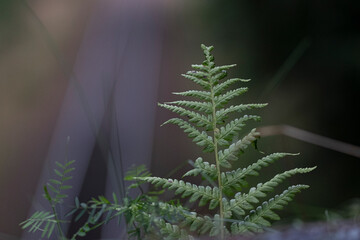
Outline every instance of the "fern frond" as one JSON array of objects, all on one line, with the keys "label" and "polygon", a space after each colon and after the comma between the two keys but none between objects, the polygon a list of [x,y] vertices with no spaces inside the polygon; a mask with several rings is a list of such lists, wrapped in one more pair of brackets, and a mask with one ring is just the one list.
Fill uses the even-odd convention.
[{"label": "fern frond", "polygon": [[194,97],[207,101],[211,102],[211,93],[207,91],[190,90],[183,92],[173,92],[174,95],[178,95],[185,96]]},{"label": "fern frond", "polygon": [[187,216],[186,217],[182,225],[186,226],[190,226],[190,231],[195,232],[197,232],[202,235],[207,233],[209,232],[215,227],[214,224],[213,220],[208,216],[202,216],[204,217],[198,216],[199,215],[195,212],[191,212],[191,214]]},{"label": "fern frond", "polygon": [[257,186],[250,189],[249,193],[245,194],[241,194],[239,191],[235,196],[234,199],[230,200],[227,210],[235,213],[240,216],[245,214],[244,210],[248,210],[253,208],[252,204],[259,203],[259,198],[266,197],[266,192],[272,192],[276,186],[282,182],[287,178],[292,176],[296,174],[301,174],[310,172],[316,168],[316,167],[311,168],[297,168],[278,174],[270,180],[264,183],[259,183]]},{"label": "fern frond", "polygon": [[[185,227],[190,226],[189,230],[193,232],[197,232],[201,234],[207,233],[212,229],[214,224],[213,219],[207,216],[202,217],[198,216],[196,212],[191,212],[184,208],[180,205],[176,206],[172,204],[161,202],[153,203],[154,207],[155,205],[161,210],[157,214],[162,217],[162,219],[171,223],[174,222],[175,217],[175,222],[179,223],[179,227]],[[169,218],[170,215],[170,220]]]},{"label": "fern frond", "polygon": [[235,112],[241,112],[247,110],[255,109],[258,108],[262,108],[268,105],[265,103],[263,104],[247,104],[233,105],[227,108],[216,111],[215,116],[216,114],[217,124],[223,124],[223,121],[228,118],[228,115]]},{"label": "fern frond", "polygon": [[207,67],[212,68],[215,66],[213,54],[212,56],[211,52],[214,48],[215,47],[211,46],[208,47],[203,44],[201,44],[201,48],[203,49],[203,52],[205,56],[205,59],[202,64],[205,66],[209,66]]},{"label": "fern frond", "polygon": [[151,204],[156,208],[156,206],[159,210],[158,215],[164,217],[164,218],[169,217],[171,217],[173,221],[173,219],[181,219],[178,221],[181,221],[185,219],[186,217],[191,215],[192,213],[190,212],[182,206],[180,205],[176,205],[163,202],[155,202]]},{"label": "fern frond", "polygon": [[190,124],[182,119],[178,118],[172,118],[162,124],[162,125],[169,124],[169,123],[177,125],[181,128],[184,129],[184,132],[187,133],[190,138],[194,138],[193,141],[194,142],[199,146],[204,148],[204,152],[211,152],[215,149],[214,148],[213,138],[210,136],[204,131],[201,132]]},{"label": "fern frond", "polygon": [[210,87],[209,81],[203,80],[206,79],[206,74],[202,72],[196,71],[189,71],[185,74],[182,74],[182,76],[188,79],[201,86],[205,89],[209,89]]},{"label": "fern frond", "polygon": [[225,220],[221,218],[219,214],[215,214],[213,220],[213,224],[209,234],[210,238],[211,237],[220,235],[221,231],[221,227],[224,232],[224,235],[228,235],[228,231],[226,227],[220,223]]},{"label": "fern frond", "polygon": [[30,218],[20,223],[22,229],[26,229],[30,232],[42,231],[42,238],[46,236],[49,239],[55,229],[55,227],[58,221],[55,219],[55,215],[51,212],[45,211],[36,211]]},{"label": "fern frond", "polygon": [[151,174],[148,170],[146,166],[143,164],[137,166],[136,165],[132,165],[129,169],[125,174],[125,176],[124,180],[129,181],[133,180],[133,178],[139,176],[144,177],[151,176]]},{"label": "fern frond", "polygon": [[202,68],[205,73],[205,78],[206,76],[209,81],[210,85],[209,86],[210,88],[218,84],[219,81],[227,76],[227,71],[225,70],[235,66],[235,64],[216,67],[215,68],[215,63],[213,62],[214,58],[211,52],[213,50],[213,46],[207,47],[203,45],[202,46],[205,57],[205,59],[203,62],[203,68]]},{"label": "fern frond", "polygon": [[267,166],[271,163],[277,160],[286,156],[293,156],[298,154],[284,153],[274,153],[260,159],[256,162],[243,169],[240,168],[236,170],[228,172],[223,172],[221,176],[224,191],[225,190],[229,190],[234,189],[238,190],[242,188],[242,186],[246,185],[246,181],[244,179],[245,177],[250,176],[257,176],[260,169]]},{"label": "fern frond", "polygon": [[224,79],[227,75],[227,71],[224,70],[220,72],[215,75],[209,75],[209,79],[212,85],[212,87],[218,85],[220,80]]},{"label": "fern frond", "polygon": [[[144,177],[151,176],[151,174],[148,170],[146,166],[143,164],[142,164],[138,166],[132,165],[128,171],[125,174],[124,180],[128,181],[132,181],[134,177],[139,176]],[[128,186],[128,189],[137,188],[139,188],[142,183],[143,182],[136,181]],[[116,195],[113,195],[113,197],[116,197]]]},{"label": "fern frond", "polygon": [[[129,210],[129,206],[118,204],[119,200],[115,193],[113,193],[113,203],[104,196],[98,196],[97,198],[93,198],[86,203],[80,203],[78,199],[79,198],[75,198],[75,208],[68,213],[67,216],[74,215],[75,217],[75,223],[85,216],[86,216],[86,220],[83,224],[73,235],[71,239],[74,240],[80,237],[84,237],[91,231],[103,225],[108,223],[111,219],[118,218],[119,222],[120,222],[121,217],[125,212]],[[140,174],[147,174],[142,167],[139,168],[142,169]]]},{"label": "fern frond", "polygon": [[[220,216],[216,213],[213,218],[212,218],[208,216],[200,216],[195,212],[191,212],[190,214],[186,215],[184,222],[180,225],[185,226],[190,226],[190,231],[195,232],[196,232],[201,235],[208,234],[210,235],[208,236],[214,236],[219,235],[220,229]],[[224,231],[228,234],[228,230],[224,227]]]},{"label": "fern frond", "polygon": [[168,102],[165,104],[172,104],[187,107],[196,110],[200,112],[203,112],[207,114],[211,114],[212,110],[212,106],[211,103],[207,102],[188,101],[183,100],[179,101]]},{"label": "fern frond", "polygon": [[209,162],[204,162],[202,158],[200,157],[195,161],[194,166],[194,168],[190,170],[182,176],[196,176],[200,173],[210,177],[211,178],[217,177],[216,176],[216,165],[208,163]]},{"label": "fern frond", "polygon": [[56,205],[63,202],[63,199],[68,196],[62,192],[73,187],[70,185],[65,185],[65,182],[71,179],[73,177],[68,174],[75,170],[71,165],[76,161],[68,161],[63,164],[55,162],[58,168],[53,169],[55,174],[59,178],[55,179],[50,179],[48,183],[43,187],[44,192],[43,197],[49,202],[51,206],[52,212],[46,211],[37,211],[28,219],[21,223],[23,230],[30,227],[29,232],[41,231],[43,232],[41,238],[45,237],[50,238],[56,226],[57,226],[58,236],[64,239],[64,234],[61,228],[61,224],[65,220],[60,220],[58,214],[56,210]]},{"label": "fern frond", "polygon": [[310,168],[297,168],[290,170],[284,172],[276,175],[270,180],[264,183],[260,183],[255,187],[251,188],[248,194],[251,198],[253,203],[257,203],[258,202],[258,198],[262,197],[266,197],[266,192],[270,192],[274,190],[275,187],[286,179],[296,174],[300,174],[307,173],[312,171],[317,167],[314,167]]},{"label": "fern frond", "polygon": [[248,88],[246,87],[242,87],[244,88],[239,88],[232,90],[229,91],[221,95],[217,96],[214,97],[214,101],[216,105],[216,108],[220,108],[224,106],[226,104],[232,99],[248,91]]},{"label": "fern frond", "polygon": [[201,71],[206,72],[208,68],[205,66],[201,64],[192,64],[191,67],[195,69],[196,70],[197,70]]},{"label": "fern frond", "polygon": [[228,168],[232,167],[229,161],[234,161],[238,159],[237,154],[242,151],[243,151],[260,136],[260,133],[256,132],[256,129],[252,129],[251,132],[244,137],[240,140],[235,143],[231,144],[228,148],[224,150],[220,150],[218,153],[219,158],[219,162],[222,167]]},{"label": "fern frond", "polygon": [[175,195],[182,194],[183,199],[185,197],[190,197],[190,202],[193,202],[199,199],[199,206],[204,206],[210,201],[209,209],[214,209],[219,203],[219,190],[217,187],[203,186],[198,186],[194,184],[180,180],[174,179],[168,179],[156,177],[138,177],[134,179],[146,181],[155,185],[163,188],[167,188],[171,190],[175,190]]},{"label": "fern frond", "polygon": [[158,105],[178,114],[181,116],[187,116],[189,119],[189,121],[194,123],[199,127],[204,127],[207,129],[211,129],[212,126],[211,121],[211,116],[207,116],[185,109],[181,107],[174,106],[166,104],[161,104],[159,103]]},{"label": "fern frond", "polygon": [[[190,202],[199,201],[199,206],[207,205],[210,210],[218,207],[218,214],[211,216],[200,216],[196,213],[187,211],[180,207],[172,207],[168,205],[154,204],[160,208],[160,214],[165,209],[161,221],[163,232],[170,239],[181,238],[181,231],[175,224],[184,224],[190,227],[190,231],[194,231],[200,234],[219,235],[220,239],[224,239],[230,225],[225,223],[226,219],[233,221],[244,220],[240,222],[236,222],[231,225],[234,233],[242,232],[241,228],[252,231],[257,227],[261,228],[270,224],[266,219],[276,219],[277,215],[273,211],[290,201],[294,194],[307,186],[299,185],[291,187],[286,191],[265,203],[255,211],[249,211],[254,209],[253,205],[259,202],[259,198],[263,197],[285,179],[297,173],[303,173],[310,172],[314,168],[298,168],[278,174],[267,182],[258,184],[255,188],[251,188],[248,193],[238,193],[247,185],[246,178],[252,175],[258,175],[258,171],[278,159],[293,154],[285,153],[277,153],[271,154],[244,168],[223,173],[223,168],[231,168],[231,161],[237,160],[240,154],[260,137],[260,133],[254,129],[240,140],[233,140],[248,120],[259,120],[260,116],[252,115],[245,115],[227,122],[225,121],[231,114],[264,107],[268,104],[249,104],[231,105],[225,109],[225,104],[247,91],[247,87],[238,87],[232,90],[227,90],[232,84],[250,81],[238,78],[226,79],[227,71],[236,65],[215,66],[212,46],[201,45],[205,58],[202,64],[192,64],[194,71],[188,71],[184,76],[202,87],[204,91],[192,90],[173,94],[197,98],[195,101],[180,100],[158,105],[182,116],[186,116],[190,119],[173,118],[163,124],[172,123],[182,128],[197,145],[204,147],[204,151],[214,152],[214,164],[205,161],[200,157],[196,159],[192,169],[184,174],[184,176],[196,176],[200,174],[207,179],[211,186],[199,186],[180,180],[155,177],[138,177],[134,179],[144,181],[175,191],[175,194],[180,194],[184,197],[188,197]],[[176,216],[175,219],[166,217],[170,215]],[[242,218],[248,212],[249,216]],[[225,149],[220,147],[225,145]]]},{"label": "fern frond", "polygon": [[192,240],[195,239],[184,230],[179,228],[179,226],[171,224],[166,222],[162,219],[161,220],[160,218],[155,220],[155,224],[159,227],[160,232],[162,235],[162,239],[167,240]]},{"label": "fern frond", "polygon": [[213,92],[214,90],[214,95],[217,96],[223,93],[228,87],[237,82],[246,82],[251,81],[248,79],[232,78],[233,79],[229,79],[215,86],[214,85]]},{"label": "fern frond", "polygon": [[218,235],[219,231],[219,224],[220,220],[218,214],[215,215],[213,219],[208,216],[200,216],[195,212],[190,212],[181,206],[176,206],[166,203],[159,202],[158,206],[166,213],[160,212],[161,216],[167,216],[169,215],[174,216],[178,215],[182,216],[180,227],[184,227],[189,226],[189,230],[193,232],[197,232],[198,234],[203,235],[208,233],[212,236]]},{"label": "fern frond", "polygon": [[219,146],[220,145],[226,145],[233,140],[233,137],[238,134],[239,131],[245,126],[245,122],[249,120],[253,120],[257,121],[260,120],[260,117],[255,115],[245,115],[241,118],[238,118],[232,121],[225,126],[220,128],[219,136],[217,137]]},{"label": "fern frond", "polygon": [[[212,78],[212,81],[209,81],[212,83],[217,80],[221,80],[222,78],[226,76],[226,70],[236,66],[236,64],[225,65],[221,66],[216,66],[216,68],[213,64],[213,62],[207,62],[212,65],[212,67],[202,64],[193,64],[191,65],[193,69],[200,71],[197,73],[197,77],[204,78],[208,78],[211,80]],[[209,55],[207,55],[211,58],[213,58],[213,56]]]},{"label": "fern frond", "polygon": [[217,77],[219,73],[222,73],[227,70],[236,66],[236,64],[229,64],[231,65],[226,65],[218,66],[211,68],[211,70],[207,72],[216,79],[216,75]]},{"label": "fern frond", "polygon": [[[72,167],[72,164],[76,161],[72,160],[63,164],[56,162],[56,165],[60,168],[58,169],[54,169],[54,173],[60,178],[58,179],[50,179],[48,183],[44,187],[44,197],[52,204],[62,203],[63,199],[67,197],[67,195],[62,193],[63,190],[67,190],[73,187],[70,185],[66,185],[65,182],[73,178],[69,174],[76,169]],[[49,190],[55,194],[55,196],[51,197],[48,190]]]},{"label": "fern frond", "polygon": [[292,200],[296,193],[300,192],[300,191],[309,187],[308,185],[295,185],[290,187],[281,194],[276,196],[268,201],[264,202],[261,206],[257,207],[256,210],[252,210],[249,215],[245,217],[243,221],[236,223],[231,224],[231,230],[233,234],[243,233],[247,231],[257,232],[261,231],[263,227],[270,227],[270,222],[266,219],[274,220],[278,220],[281,218],[272,210],[280,210]]}]

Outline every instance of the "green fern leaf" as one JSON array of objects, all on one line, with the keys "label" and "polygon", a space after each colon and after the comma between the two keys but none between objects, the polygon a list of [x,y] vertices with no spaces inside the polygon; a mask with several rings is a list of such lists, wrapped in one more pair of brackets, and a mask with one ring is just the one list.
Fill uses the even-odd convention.
[{"label": "green fern leaf", "polygon": [[67,168],[62,164],[56,161],[55,164],[62,169],[63,169]]},{"label": "green fern leaf", "polygon": [[211,68],[211,69],[209,72],[207,67],[206,69],[206,66],[204,72],[205,70],[206,72],[207,70],[210,75],[215,77],[215,79],[218,74],[223,72],[227,70],[236,66],[236,64],[229,64],[231,65],[226,65],[218,66]]},{"label": "green fern leaf", "polygon": [[310,186],[304,185],[295,185],[290,187],[281,194],[276,196],[268,201],[264,203],[255,210],[252,210],[248,216],[243,219],[245,220],[231,225],[231,230],[233,234],[237,234],[242,233],[249,231],[256,232],[262,231],[263,227],[267,227],[270,226],[270,222],[266,219],[274,220],[278,220],[279,216],[272,211],[275,210],[281,210],[283,207],[285,205],[292,200],[296,193],[300,192],[300,191],[309,187]]},{"label": "green fern leaf", "polygon": [[[67,197],[67,195],[62,193],[63,190],[67,190],[73,187],[70,185],[65,185],[65,182],[71,179],[73,177],[69,175],[67,175],[76,169],[70,166],[75,162],[74,160],[70,161],[69,161],[64,164],[57,162],[56,161],[56,165],[61,169],[54,169],[54,173],[60,178],[58,179],[50,179],[46,186],[44,186],[45,197],[52,205],[55,204],[62,203],[63,199]],[[55,197],[51,197],[49,192],[48,189],[55,194]]]},{"label": "green fern leaf", "polygon": [[51,212],[38,211],[33,214],[30,218],[25,221],[21,223],[23,230],[29,227],[31,228],[27,231],[34,232],[39,230],[42,231],[42,237],[50,238],[55,228],[55,225],[58,225],[58,233],[60,237],[64,237],[60,224],[64,220],[59,220],[58,214],[56,210],[56,204],[62,203],[64,198],[68,197],[68,195],[62,193],[62,191],[73,187],[70,185],[66,185],[65,182],[72,178],[68,174],[75,170],[75,169],[70,166],[76,161],[69,161],[64,164],[58,162],[54,162],[59,169],[54,169],[54,174],[60,178],[58,179],[50,179],[48,183],[43,187],[44,191],[44,197],[50,204],[53,211]]},{"label": "green fern leaf", "polygon": [[166,104],[157,104],[161,107],[163,107],[182,116],[186,116],[188,117],[190,122],[196,123],[196,125],[200,127],[204,127],[207,129],[211,129],[212,126],[211,121],[211,116],[205,116],[195,112],[189,110],[183,109],[185,108],[170,105]]},{"label": "green fern leaf", "polygon": [[179,226],[171,224],[166,222],[162,219],[157,219],[153,222],[159,227],[160,231],[163,236],[162,239],[167,240],[192,240],[195,239],[184,230],[179,228]]},{"label": "green fern leaf", "polygon": [[[227,71],[223,70],[223,71],[216,73],[218,74],[208,74],[208,77],[210,81],[211,85],[211,87],[213,87],[219,84],[219,81],[223,79],[227,76]],[[210,73],[211,70],[208,70],[208,73]]]},{"label": "green fern leaf", "polygon": [[214,58],[211,54],[211,52],[214,48],[215,47],[211,46],[208,47],[203,44],[201,44],[201,48],[203,49],[203,52],[205,56],[205,60],[203,61],[203,65],[206,66],[210,67],[208,68],[213,68],[215,64],[214,63]]},{"label": "green fern leaf", "polygon": [[188,79],[201,86],[205,89],[209,89],[210,85],[209,82],[204,80],[204,78],[207,76],[204,73],[196,71],[188,71],[186,74],[182,74],[182,76]]},{"label": "green fern leaf", "polygon": [[234,161],[238,159],[237,155],[238,153],[243,151],[260,136],[260,133],[256,132],[256,129],[252,129],[251,132],[244,137],[240,140],[235,143],[231,144],[227,149],[218,151],[219,161],[220,165],[226,168],[230,168],[231,166],[230,162],[228,161]]},{"label": "green fern leaf", "polygon": [[244,87],[243,88],[239,88],[234,90],[231,90],[221,95],[215,97],[214,99],[215,105],[216,103],[216,108],[220,108],[224,106],[226,104],[232,99],[248,91],[248,88]]},{"label": "green fern leaf", "polygon": [[210,200],[219,201],[219,190],[217,187],[203,186],[198,186],[194,184],[180,180],[174,179],[168,179],[156,177],[138,177],[133,179],[146,181],[160,187],[167,188],[171,190],[175,190],[175,195],[182,194],[182,197],[190,197],[190,202],[193,202],[199,199],[199,206],[203,206],[207,204]]},{"label": "green fern leaf", "polygon": [[264,183],[260,183],[255,187],[251,188],[248,194],[249,196],[253,196],[252,201],[253,203],[257,203],[258,201],[257,197],[258,198],[262,197],[266,197],[266,192],[270,192],[274,190],[275,187],[286,179],[296,174],[300,174],[307,173],[312,171],[317,167],[314,167],[310,168],[297,168],[290,170],[286,171],[275,176],[270,180]]},{"label": "green fern leaf", "polygon": [[214,218],[215,219],[213,219],[208,216],[200,216],[195,212],[191,212],[185,216],[185,219],[181,225],[181,226],[185,227],[186,226],[190,226],[190,231],[195,232],[196,232],[201,235],[208,234],[212,235],[216,234],[219,230],[218,227],[220,222],[215,220],[219,220],[219,216],[217,213]]},{"label": "green fern leaf", "polygon": [[212,111],[212,107],[211,103],[207,102],[188,101],[187,101],[182,100],[180,101],[167,102],[166,104],[172,104],[186,107],[199,111],[199,112],[203,112],[207,114],[211,114]]},{"label": "green fern leaf", "polygon": [[180,221],[182,221],[186,219],[188,217],[192,215],[193,214],[180,205],[176,205],[162,202],[155,202],[157,203],[152,203],[153,206],[159,208],[159,210],[158,214],[164,218],[169,217],[172,219],[177,218],[175,219],[180,219]]},{"label": "green fern leaf", "polygon": [[178,95],[185,96],[194,97],[210,102],[211,100],[211,96],[210,92],[206,91],[190,90],[189,91],[181,92],[173,92],[174,95]]},{"label": "green fern leaf", "polygon": [[[226,122],[230,115],[248,110],[264,107],[268,104],[245,104],[225,106],[230,101],[247,91],[247,87],[237,87],[232,90],[226,90],[235,83],[249,81],[236,78],[226,80],[227,71],[236,65],[215,66],[212,46],[201,45],[205,56],[203,63],[191,65],[195,71],[189,71],[182,76],[201,86],[202,90],[191,90],[173,94],[200,99],[201,101],[180,100],[158,105],[189,119],[172,118],[163,124],[171,123],[179,126],[198,145],[204,148],[204,152],[214,152],[215,164],[205,161],[200,157],[193,164],[193,169],[185,173],[183,177],[202,175],[214,187],[206,186],[199,186],[180,180],[146,176],[134,178],[134,180],[145,181],[175,191],[175,193],[188,198],[190,202],[199,201],[199,206],[208,205],[209,210],[218,209],[218,214],[211,216],[201,216],[194,212],[189,212],[181,207],[171,207],[167,205],[153,204],[152,208],[159,207],[163,217],[159,220],[165,239],[181,238],[181,231],[177,224],[189,227],[190,231],[213,236],[220,235],[220,239],[224,239],[230,225],[223,223],[228,219],[235,222],[231,225],[232,232],[237,233],[245,231],[254,231],[270,225],[269,220],[278,220],[278,215],[274,211],[287,203],[293,197],[294,193],[308,187],[304,185],[299,185],[291,187],[280,195],[264,203],[254,211],[254,204],[258,203],[260,198],[265,197],[268,192],[273,191],[276,186],[285,179],[297,173],[306,173],[314,168],[297,168],[277,175],[267,182],[258,184],[247,193],[239,193],[247,185],[246,178],[252,175],[258,175],[258,171],[278,159],[293,154],[285,153],[277,153],[271,154],[244,168],[226,172],[221,169],[231,167],[231,161],[237,160],[240,154],[260,137],[259,133],[254,129],[240,140],[233,140],[248,120],[259,120],[260,116],[252,115],[245,115]],[[169,219],[169,215],[177,216]],[[147,213],[147,219],[152,214]],[[248,212],[249,216],[243,218]]]},{"label": "green fern leaf", "polygon": [[208,163],[209,162],[204,162],[202,158],[200,157],[195,161],[194,166],[194,168],[190,170],[186,173],[185,172],[184,177],[187,176],[196,176],[201,173],[202,174],[210,177],[211,178],[217,177],[216,176],[216,165]]},{"label": "green fern leaf", "polygon": [[228,172],[223,172],[221,176],[222,178],[222,182],[224,191],[234,189],[238,190],[242,188],[242,186],[246,185],[246,181],[244,179],[248,176],[257,176],[260,169],[267,166],[271,163],[277,160],[286,156],[292,156],[297,154],[285,153],[274,153],[260,159],[256,162],[252,164],[245,168],[241,169],[240,168],[236,170]]},{"label": "green fern leaf", "polygon": [[241,112],[247,110],[255,109],[258,108],[262,108],[268,105],[266,104],[242,104],[233,106],[231,106],[227,108],[218,110],[215,114],[216,114],[217,124],[223,124],[223,121],[228,118],[228,115],[235,112]]},{"label": "green fern leaf", "polygon": [[201,64],[193,64],[190,66],[196,70],[203,71],[204,72],[205,71],[206,72],[207,71],[207,67]]},{"label": "green fern leaf", "polygon": [[[148,170],[146,166],[143,164],[142,164],[138,166],[132,165],[128,171],[125,174],[124,180],[130,181],[133,180],[134,177],[140,176],[142,177],[151,176],[151,174]],[[117,204],[117,197],[115,193],[113,193],[113,198],[116,204]]]},{"label": "green fern leaf", "polygon": [[214,85],[213,92],[214,90],[214,95],[217,96],[223,93],[228,87],[237,82],[246,82],[251,81],[248,79],[232,78],[233,79],[229,79],[215,86]]},{"label": "green fern leaf", "polygon": [[19,224],[23,228],[21,229],[26,229],[30,232],[42,231],[42,237],[45,237],[50,238],[58,221],[55,219],[55,215],[53,213],[45,211],[36,211],[30,218]]},{"label": "green fern leaf", "polygon": [[220,128],[220,132],[218,138],[218,144],[221,145],[227,145],[233,140],[233,136],[237,135],[240,130],[245,126],[245,122],[249,120],[256,120],[256,121],[260,120],[260,117],[255,115],[245,115],[241,118],[239,118],[232,121],[225,126]]},{"label": "green fern leaf", "polygon": [[210,136],[204,131],[201,132],[187,122],[181,119],[177,118],[172,118],[161,125],[163,125],[168,124],[169,123],[177,125],[181,128],[184,129],[184,132],[187,133],[190,138],[194,138],[193,141],[199,146],[204,148],[204,152],[211,152],[215,149],[214,148],[213,138]]},{"label": "green fern leaf", "polygon": [[270,180],[264,183],[259,183],[257,186],[250,189],[249,193],[245,194],[241,194],[239,191],[235,196],[234,199],[230,200],[228,206],[227,211],[231,211],[240,216],[245,214],[245,210],[253,209],[252,204],[260,202],[258,198],[266,197],[266,192],[270,192],[274,190],[275,187],[287,178],[292,176],[296,174],[301,174],[310,172],[316,168],[314,167],[312,168],[297,168],[278,174]]}]

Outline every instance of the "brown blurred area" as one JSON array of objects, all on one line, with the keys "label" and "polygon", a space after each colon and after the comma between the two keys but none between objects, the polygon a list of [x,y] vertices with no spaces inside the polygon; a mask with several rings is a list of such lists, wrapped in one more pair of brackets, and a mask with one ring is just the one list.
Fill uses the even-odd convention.
[{"label": "brown blurred area", "polygon": [[20,231],[18,224],[24,220],[31,203],[32,197],[47,151],[50,140],[69,79],[69,72],[74,61],[86,25],[86,21],[91,11],[93,1],[19,1],[1,1],[0,6],[0,157],[0,179],[1,199],[0,210],[1,214],[0,223],[0,231],[8,234],[19,235]]}]

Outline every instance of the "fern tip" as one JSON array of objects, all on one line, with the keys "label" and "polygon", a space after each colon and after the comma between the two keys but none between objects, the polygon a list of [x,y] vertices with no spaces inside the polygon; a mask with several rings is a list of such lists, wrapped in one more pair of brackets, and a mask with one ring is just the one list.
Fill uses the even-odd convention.
[{"label": "fern tip", "polygon": [[204,50],[212,51],[214,48],[213,46],[206,46],[205,44],[201,44],[201,48]]},{"label": "fern tip", "polygon": [[316,166],[312,167],[310,167],[309,169],[309,173],[310,172],[316,169],[318,167]]},{"label": "fern tip", "polygon": [[251,79],[240,79],[241,82],[247,82],[251,81]]}]

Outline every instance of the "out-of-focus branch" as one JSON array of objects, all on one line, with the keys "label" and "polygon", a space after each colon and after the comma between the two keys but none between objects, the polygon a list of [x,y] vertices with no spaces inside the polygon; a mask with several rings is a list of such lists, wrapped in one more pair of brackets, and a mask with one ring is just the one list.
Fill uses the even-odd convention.
[{"label": "out-of-focus branch", "polygon": [[360,147],[351,144],[336,140],[307,131],[292,126],[286,125],[277,125],[273,126],[265,126],[258,129],[262,137],[277,135],[283,135],[303,141],[309,143],[329,149],[353,156],[359,158],[360,158]]}]

